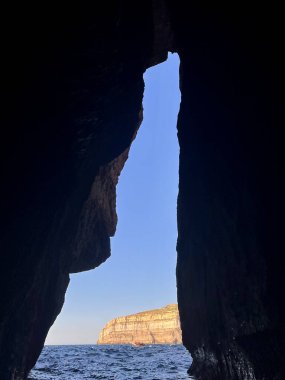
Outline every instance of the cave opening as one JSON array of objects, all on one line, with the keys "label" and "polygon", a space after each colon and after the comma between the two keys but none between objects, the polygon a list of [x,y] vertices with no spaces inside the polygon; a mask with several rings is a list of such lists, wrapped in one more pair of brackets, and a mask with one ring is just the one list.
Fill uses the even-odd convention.
[{"label": "cave opening", "polygon": [[[124,164],[122,156],[130,146],[141,119],[144,70],[164,60],[169,50],[179,53],[181,70],[180,85],[182,98],[177,126],[180,146],[179,173],[177,268],[178,301],[183,333],[183,342],[194,358],[189,372],[201,380],[240,379],[285,379],[285,370],[283,245],[284,203],[282,122],[284,117],[282,95],[282,14],[276,6],[237,3],[233,5],[162,1],[126,2],[79,3],[74,6],[35,8],[34,4],[5,8],[3,56],[3,130],[1,156],[1,259],[0,380],[25,380],[37,361],[49,330],[62,308],[70,274],[95,268],[110,256],[110,242],[116,223],[114,208],[115,186],[104,192],[104,185],[114,185],[110,179],[111,163],[116,160],[114,182]],[[83,297],[89,298],[89,307],[109,283],[105,280],[96,287],[90,280],[88,290],[85,286],[74,308],[89,317],[90,309],[84,307]],[[83,274],[73,275],[62,317],[67,309],[72,290]],[[87,274],[97,276],[112,263],[112,258],[101,268]],[[112,294],[118,286],[117,281],[109,281]],[[48,367],[40,373],[54,379]],[[75,371],[68,379],[82,376]],[[86,334],[93,340],[91,329],[87,328]],[[95,184],[100,190],[91,194]],[[88,326],[87,319],[79,325]]]},{"label": "cave opening", "polygon": [[[128,159],[120,176],[116,191],[116,203],[118,222],[116,233],[111,242],[112,257],[95,270],[72,274],[63,310],[50,330],[43,353],[33,371],[40,369],[43,355],[53,346],[70,345],[94,345],[98,339],[100,332],[108,321],[118,317],[130,315],[149,310],[155,310],[177,304],[176,278],[175,274],[176,258],[177,224],[176,208],[178,191],[178,170],[179,150],[176,127],[180,101],[179,78],[179,54],[169,54],[167,61],[159,65],[153,66],[144,73],[145,88],[143,102],[143,122],[131,147]],[[174,339],[170,343],[181,343],[181,335],[176,331],[168,333],[167,338],[156,337],[150,332],[154,343],[161,343],[160,339]],[[189,364],[189,356],[181,345],[180,359],[183,355],[183,364],[185,375]]]}]

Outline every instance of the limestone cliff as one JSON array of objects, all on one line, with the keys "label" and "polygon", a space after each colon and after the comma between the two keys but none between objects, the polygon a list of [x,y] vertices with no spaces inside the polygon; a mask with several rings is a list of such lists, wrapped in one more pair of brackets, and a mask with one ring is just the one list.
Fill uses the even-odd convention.
[{"label": "limestone cliff", "polygon": [[171,304],[159,309],[155,309],[126,316],[113,319],[109,322],[106,325],[101,332],[97,344],[137,344],[141,343],[146,344],[177,344],[182,342],[179,316],[178,309],[176,304]]}]

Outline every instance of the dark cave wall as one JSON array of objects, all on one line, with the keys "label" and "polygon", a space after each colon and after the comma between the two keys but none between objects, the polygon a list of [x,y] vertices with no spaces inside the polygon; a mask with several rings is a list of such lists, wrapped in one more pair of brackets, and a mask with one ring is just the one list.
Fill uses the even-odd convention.
[{"label": "dark cave wall", "polygon": [[182,100],[178,123],[178,132],[180,147],[180,175],[178,209],[178,255],[177,272],[178,298],[183,334],[183,342],[192,354],[193,364],[190,373],[201,379],[284,379],[284,333],[283,292],[284,285],[282,249],[283,245],[281,227],[283,218],[281,208],[283,193],[281,173],[283,143],[280,127],[283,120],[281,97],[281,53],[278,47],[280,26],[276,12],[266,8],[236,5],[231,9],[216,3],[207,7],[203,3],[190,5],[189,12],[182,12],[172,3],[172,16],[176,47],[181,59],[181,84]]},{"label": "dark cave wall", "polygon": [[233,10],[217,3],[213,5],[166,1],[170,15],[170,20],[163,0],[131,2],[110,1],[105,6],[69,5],[68,9],[24,5],[6,11],[2,46],[4,52],[2,122],[4,129],[1,152],[2,172],[1,190],[0,347],[0,377],[4,380],[22,380],[37,360],[49,328],[60,311],[69,279],[69,273],[91,269],[101,264],[110,254],[109,237],[114,234],[117,220],[115,209],[115,186],[142,117],[143,73],[146,68],[166,59],[167,50],[178,51],[181,61],[181,84],[182,100],[178,123],[180,150],[180,177],[178,207],[178,252],[177,275],[178,297],[184,343],[194,358],[191,372],[199,379],[284,379],[284,332],[282,239],[282,220],[281,203],[283,196],[281,173],[282,152],[281,123],[283,119],[281,97],[281,26],[277,10],[247,5],[240,4]]},{"label": "dark cave wall", "polygon": [[155,13],[163,16],[150,1],[130,2],[111,1],[104,5],[79,4],[64,9],[31,5],[25,5],[6,10],[6,32],[3,43],[5,60],[3,92],[5,96],[2,121],[6,132],[2,139],[1,160],[2,164],[1,199],[1,259],[0,356],[0,380],[26,378],[28,371],[33,367],[41,350],[48,331],[62,307],[70,273],[95,268],[110,256],[110,238],[114,233],[117,219],[115,209],[115,188],[119,174],[127,157],[129,147],[142,120],[143,72],[149,66],[166,58],[167,50],[159,40],[169,32],[161,32],[159,17],[154,29]]}]

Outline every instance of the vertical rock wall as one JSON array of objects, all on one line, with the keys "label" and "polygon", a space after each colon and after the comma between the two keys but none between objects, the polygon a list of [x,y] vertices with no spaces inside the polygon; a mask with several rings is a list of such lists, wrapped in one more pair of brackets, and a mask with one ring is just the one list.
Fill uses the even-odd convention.
[{"label": "vertical rock wall", "polygon": [[211,6],[203,2],[189,5],[189,12],[183,12],[170,1],[176,47],[181,60],[181,86],[182,100],[178,123],[178,132],[180,147],[180,174],[178,208],[178,255],[177,272],[178,298],[184,343],[191,352],[194,361],[190,371],[199,379],[284,379],[284,321],[282,289],[284,285],[282,249],[284,245],[280,228],[283,219],[281,209],[283,195],[281,174],[282,150],[280,125],[284,119],[281,102],[281,53],[278,43],[281,33],[277,10],[268,7],[238,4],[222,5],[216,2]]}]

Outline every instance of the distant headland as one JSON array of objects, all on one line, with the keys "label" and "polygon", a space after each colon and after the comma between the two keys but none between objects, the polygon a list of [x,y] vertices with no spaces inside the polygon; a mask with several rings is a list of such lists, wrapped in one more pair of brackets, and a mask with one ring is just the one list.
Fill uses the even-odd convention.
[{"label": "distant headland", "polygon": [[155,309],[113,319],[107,323],[99,335],[98,344],[132,344],[136,345],[153,344],[178,344],[182,343],[182,340],[179,315],[177,304],[171,304],[159,309]]}]

